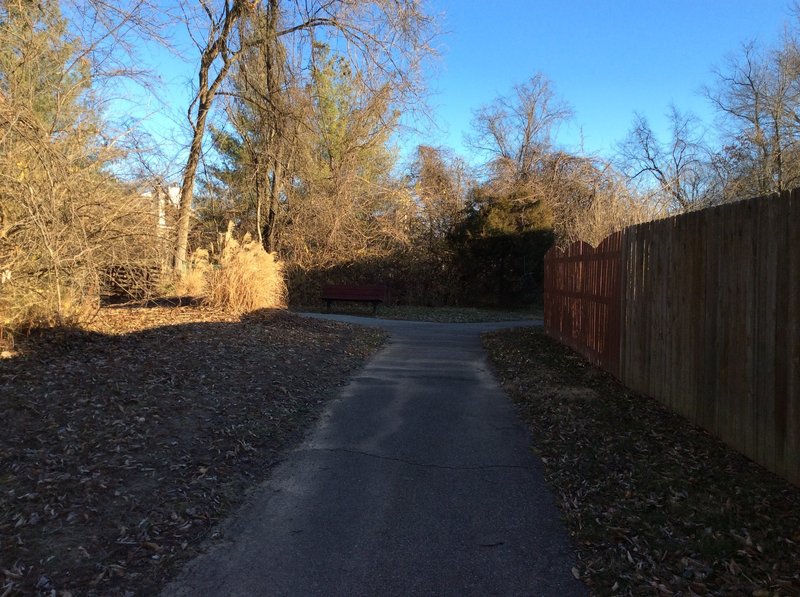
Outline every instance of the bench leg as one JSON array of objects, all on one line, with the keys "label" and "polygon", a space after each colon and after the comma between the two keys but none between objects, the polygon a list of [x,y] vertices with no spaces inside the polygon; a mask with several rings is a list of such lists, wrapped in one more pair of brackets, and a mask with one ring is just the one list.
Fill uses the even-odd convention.
[{"label": "bench leg", "polygon": [[326,300],[326,304],[327,312],[330,313],[331,309],[331,305],[332,301],[328,300]]},{"label": "bench leg", "polygon": [[372,306],[373,306],[372,315],[375,316],[376,316],[377,312],[378,303],[377,301],[373,301]]}]

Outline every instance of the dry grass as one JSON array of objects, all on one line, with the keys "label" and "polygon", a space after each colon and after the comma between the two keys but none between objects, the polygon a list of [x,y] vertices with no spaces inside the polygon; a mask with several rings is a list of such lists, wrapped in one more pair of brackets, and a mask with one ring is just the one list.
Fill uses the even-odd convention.
[{"label": "dry grass", "polygon": [[174,292],[177,296],[186,297],[202,297],[206,295],[207,289],[206,272],[199,269],[192,268],[183,273],[176,281],[174,287]]},{"label": "dry grass", "polygon": [[282,265],[273,254],[267,253],[258,242],[246,240],[240,245],[232,239],[228,239],[218,267],[209,270],[207,275],[208,289],[205,301],[209,305],[232,314],[240,314],[264,308],[284,308],[286,292]]},{"label": "dry grass", "polygon": [[259,242],[252,240],[248,233],[239,243],[233,236],[234,225],[230,223],[226,235],[220,235],[218,250],[197,249],[193,254],[188,269],[174,283],[173,291],[177,296],[200,298],[206,306],[234,315],[239,315],[262,309],[284,308],[286,304],[286,286],[284,278],[283,265],[274,254],[267,253]]},{"label": "dry grass", "polygon": [[59,326],[71,327],[89,321],[99,310],[99,296],[96,292],[83,293],[77,288],[70,285],[55,284],[52,288],[36,288],[29,284],[5,284],[2,290],[3,294],[0,298],[0,344],[3,338],[12,339],[15,333],[24,333],[36,328]]},{"label": "dry grass", "polygon": [[208,250],[204,249],[196,249],[192,255],[186,271],[174,279],[174,284],[170,291],[180,297],[191,297],[199,299],[205,297],[208,291],[208,285],[207,280],[209,272],[211,268],[211,258]]}]

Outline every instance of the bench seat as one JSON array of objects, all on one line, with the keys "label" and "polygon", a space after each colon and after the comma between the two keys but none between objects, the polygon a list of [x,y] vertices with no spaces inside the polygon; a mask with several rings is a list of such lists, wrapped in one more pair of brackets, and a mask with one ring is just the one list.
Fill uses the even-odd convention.
[{"label": "bench seat", "polygon": [[372,304],[374,315],[377,311],[378,304],[386,301],[387,293],[387,289],[385,285],[379,284],[371,284],[369,285],[328,285],[323,288],[321,299],[326,302],[328,312],[330,312],[332,302],[338,301],[359,302],[367,302]]}]

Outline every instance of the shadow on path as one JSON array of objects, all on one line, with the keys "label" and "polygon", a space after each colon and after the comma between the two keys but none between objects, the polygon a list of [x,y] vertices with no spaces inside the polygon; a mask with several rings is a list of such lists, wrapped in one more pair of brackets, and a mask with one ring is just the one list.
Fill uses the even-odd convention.
[{"label": "shadow on path", "polygon": [[389,342],[332,402],[303,444],[293,451],[222,530],[224,539],[188,565],[163,595],[489,595],[586,595],[586,588],[571,576],[574,556],[552,496],[544,482],[538,461],[530,451],[530,436],[489,370],[480,341],[481,332],[537,322],[462,324],[417,323],[331,315],[312,316],[383,327],[392,334]]}]

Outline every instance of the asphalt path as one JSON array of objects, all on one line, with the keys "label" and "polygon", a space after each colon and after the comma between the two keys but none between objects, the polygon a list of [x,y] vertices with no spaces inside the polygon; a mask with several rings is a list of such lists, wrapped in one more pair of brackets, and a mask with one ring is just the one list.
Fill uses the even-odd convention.
[{"label": "asphalt path", "polygon": [[272,595],[586,595],[586,588],[571,575],[574,555],[553,498],[544,482],[539,462],[531,450],[531,439],[488,367],[479,337],[486,330],[536,323],[448,324],[405,322],[342,316],[315,315],[386,328],[391,340],[350,382],[329,406],[303,443],[286,458],[221,529],[222,538],[184,568],[177,580],[165,589],[163,596]]}]

